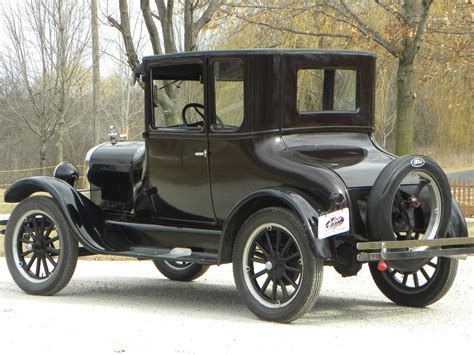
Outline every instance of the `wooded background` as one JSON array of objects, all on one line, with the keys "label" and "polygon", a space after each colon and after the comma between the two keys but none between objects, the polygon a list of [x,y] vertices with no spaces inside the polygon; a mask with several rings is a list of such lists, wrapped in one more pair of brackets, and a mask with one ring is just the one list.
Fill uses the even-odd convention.
[{"label": "wooded background", "polygon": [[[0,52],[0,189],[19,177],[51,173],[54,165],[64,160],[82,164],[87,150],[99,142],[106,141],[110,125],[115,125],[117,131],[128,133],[129,139],[140,139],[143,128],[143,92],[139,85],[131,86],[128,79],[143,55],[214,49],[260,48],[322,48],[367,50],[377,52],[376,138],[383,147],[400,155],[415,152],[432,156],[448,169],[474,167],[473,126],[473,4],[465,0],[353,0],[349,1],[205,0],[25,0],[2,3],[0,10],[2,29]],[[165,107],[173,104],[174,94],[171,86],[162,92],[160,103]],[[23,170],[41,166],[41,170]]]}]

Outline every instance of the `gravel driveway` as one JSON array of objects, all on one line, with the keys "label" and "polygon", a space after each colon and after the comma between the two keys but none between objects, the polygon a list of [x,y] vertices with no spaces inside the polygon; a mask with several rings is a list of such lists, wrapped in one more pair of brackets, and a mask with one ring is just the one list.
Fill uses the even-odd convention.
[{"label": "gravel driveway", "polygon": [[17,354],[172,354],[313,354],[323,350],[340,353],[341,349],[352,352],[402,354],[425,353],[430,349],[436,353],[457,352],[474,347],[474,257],[462,262],[455,284],[446,297],[436,304],[424,309],[412,309],[395,306],[383,297],[373,283],[366,268],[355,278],[342,279],[330,268],[326,268],[321,296],[314,309],[303,318],[290,325],[268,323],[257,320],[242,302],[234,285],[231,266],[213,267],[200,279],[191,283],[171,282],[161,276],[150,261],[79,261],[73,280],[64,291],[53,297],[28,296],[19,290],[9,276],[4,258],[0,258],[0,330],[2,346],[0,353],[8,355]]}]

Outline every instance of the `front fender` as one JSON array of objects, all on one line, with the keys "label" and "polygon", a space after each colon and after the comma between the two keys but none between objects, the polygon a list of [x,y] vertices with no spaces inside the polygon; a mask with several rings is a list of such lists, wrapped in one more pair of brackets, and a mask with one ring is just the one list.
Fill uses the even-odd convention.
[{"label": "front fender", "polygon": [[[233,208],[225,222],[222,231],[219,249],[219,263],[231,261],[233,247],[239,228],[248,216],[248,209],[253,205],[259,201],[271,199],[273,201],[277,201],[282,205],[292,210],[298,214],[303,224],[314,254],[319,258],[323,260],[332,260],[336,257],[333,245],[329,239],[318,239],[317,234],[317,228],[319,216],[318,210],[322,209],[320,205],[306,196],[304,193],[295,189],[286,187],[277,187],[259,190],[251,193],[240,200]],[[269,207],[264,204],[260,206]]]},{"label": "front fender", "polygon": [[5,202],[12,203],[19,202],[36,192],[48,192],[56,202],[62,211],[74,236],[88,249],[92,252],[99,253],[103,253],[106,249],[102,239],[104,232],[104,219],[102,210],[88,199],[64,181],[51,177],[32,177],[15,181],[5,192],[4,198]]}]

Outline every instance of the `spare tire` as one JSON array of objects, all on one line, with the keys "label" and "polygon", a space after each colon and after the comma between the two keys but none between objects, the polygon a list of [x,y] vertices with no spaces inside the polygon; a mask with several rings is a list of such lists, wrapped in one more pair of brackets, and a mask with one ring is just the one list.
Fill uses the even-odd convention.
[{"label": "spare tire", "polygon": [[[409,224],[413,228],[413,218],[417,220],[417,227],[420,231],[420,219],[426,228],[423,232],[423,238],[416,236],[408,239],[433,239],[445,237],[450,219],[452,199],[447,177],[437,163],[428,157],[417,155],[409,155],[395,159],[386,166],[377,178],[371,190],[367,205],[367,228],[369,240],[391,241],[400,239],[396,229],[402,230],[403,220],[412,218]],[[408,211],[403,211],[402,206],[406,206]]]}]

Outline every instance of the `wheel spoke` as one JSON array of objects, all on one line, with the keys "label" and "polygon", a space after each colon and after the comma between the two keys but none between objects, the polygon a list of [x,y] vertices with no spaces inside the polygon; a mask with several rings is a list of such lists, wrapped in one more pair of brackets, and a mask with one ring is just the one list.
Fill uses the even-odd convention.
[{"label": "wheel spoke", "polygon": [[50,224],[45,234],[45,237],[48,238],[54,227],[54,223],[50,223]]},{"label": "wheel spoke", "polygon": [[280,253],[281,254],[283,255],[291,244],[292,243],[292,239],[290,238],[288,238],[288,239]]},{"label": "wheel spoke", "polygon": [[252,276],[255,280],[256,279],[261,276],[267,273],[269,271],[266,268],[262,270]]},{"label": "wheel spoke", "polygon": [[27,244],[33,244],[34,242],[28,238],[28,239],[23,238],[19,238],[19,242]]},{"label": "wheel spoke", "polygon": [[46,257],[44,255],[42,258],[43,267],[45,272],[45,276],[49,276],[50,272],[49,274],[49,269],[46,261]]},{"label": "wheel spoke", "polygon": [[30,260],[27,265],[27,270],[30,270],[32,265],[33,265],[33,264],[37,257],[37,255],[38,254],[34,253],[32,258]]},{"label": "wheel spoke", "polygon": [[434,263],[430,261],[427,265],[428,265],[434,268],[437,268],[437,264]]},{"label": "wheel spoke", "polygon": [[22,252],[20,255],[20,257],[24,258],[26,256],[34,252],[33,250],[29,250]]},{"label": "wheel spoke", "polygon": [[266,241],[267,243],[271,254],[273,254],[273,246],[270,239],[268,232],[265,232]]},{"label": "wheel spoke", "polygon": [[301,269],[285,265],[284,268],[286,270],[295,272],[300,273],[301,273]]},{"label": "wheel spoke", "polygon": [[408,279],[408,274],[404,274],[404,276],[402,282],[403,285],[406,286]]},{"label": "wheel spoke", "polygon": [[276,231],[276,244],[274,250],[276,253],[278,250],[279,246],[281,242],[281,232],[278,228]]},{"label": "wheel spoke", "polygon": [[418,277],[416,271],[413,275],[414,284],[417,289],[419,286],[419,282]]},{"label": "wheel spoke", "polygon": [[426,281],[429,281],[430,279],[429,275],[423,267],[420,270],[420,271],[423,275],[425,277]]},{"label": "wheel spoke", "polygon": [[59,240],[59,236],[55,236],[57,237],[50,238],[48,241],[48,245],[52,244],[57,241]]},{"label": "wheel spoke", "polygon": [[47,246],[46,251],[54,255],[58,255],[60,254],[60,250],[55,248],[48,247]]},{"label": "wheel spoke", "polygon": [[277,284],[274,280],[273,282],[272,289],[272,300],[277,301]]},{"label": "wheel spoke", "polygon": [[281,289],[282,289],[283,295],[283,300],[285,300],[289,298],[288,292],[284,283],[281,279],[279,281]]},{"label": "wheel spoke", "polygon": [[33,223],[36,237],[37,236],[41,235],[39,233],[37,222],[36,217],[36,216],[33,216]]},{"label": "wheel spoke", "polygon": [[262,245],[258,242],[256,242],[256,246],[258,246],[261,251],[262,251],[265,256],[266,259],[270,258],[270,256],[267,250],[264,249]]},{"label": "wheel spoke", "polygon": [[41,259],[39,256],[36,261],[36,273],[35,273],[37,277],[40,277],[41,260]]},{"label": "wheel spoke", "polygon": [[53,266],[54,267],[56,267],[57,263],[49,254],[46,254],[46,257]]},{"label": "wheel spoke", "polygon": [[266,262],[266,261],[260,258],[257,258],[253,257],[252,256],[251,261],[258,263],[265,264]]},{"label": "wheel spoke", "polygon": [[296,252],[283,260],[286,262],[295,258],[301,255],[300,254],[299,252],[298,252]]},{"label": "wheel spoke", "polygon": [[259,252],[255,250],[253,254],[255,258],[258,258],[262,260],[266,260],[265,254]]},{"label": "wheel spoke", "polygon": [[286,273],[285,271],[284,274],[283,273],[285,279],[296,289],[298,286]]},{"label": "wheel spoke", "polygon": [[267,275],[267,277],[264,283],[261,288],[261,293],[264,294],[271,280],[271,279],[270,275]]}]

